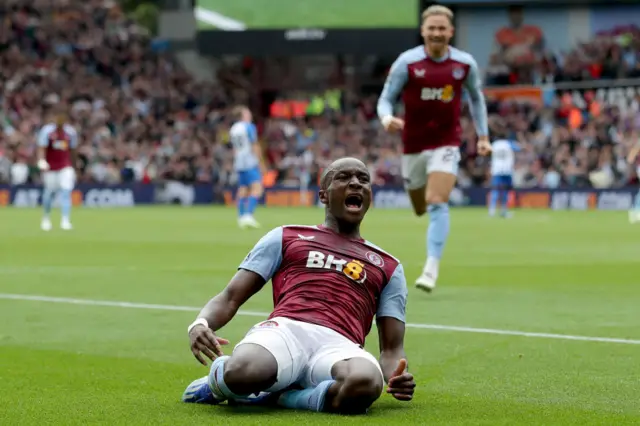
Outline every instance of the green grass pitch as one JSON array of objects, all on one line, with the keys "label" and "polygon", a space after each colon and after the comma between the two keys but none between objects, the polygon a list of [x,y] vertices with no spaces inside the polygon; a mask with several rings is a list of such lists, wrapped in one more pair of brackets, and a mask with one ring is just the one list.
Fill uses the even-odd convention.
[{"label": "green grass pitch", "polygon": [[[39,210],[3,209],[0,217],[0,424],[218,425],[350,424],[385,425],[639,425],[640,366],[639,285],[640,228],[628,225],[625,212],[575,212],[519,211],[511,221],[487,218],[485,210],[455,209],[452,213],[452,232],[442,265],[440,286],[432,296],[410,289],[408,313],[409,323],[628,339],[622,343],[418,328],[407,329],[406,346],[410,367],[419,385],[413,403],[401,403],[384,394],[367,415],[351,418],[304,412],[186,405],[179,402],[182,391],[190,381],[207,373],[189,353],[186,327],[198,311],[170,309],[171,305],[199,308],[225,285],[240,261],[265,230],[284,223],[316,224],[323,217],[320,209],[259,209],[257,215],[266,229],[241,232],[235,228],[235,211],[227,208],[183,208],[161,207],[114,210],[75,209],[73,232],[55,230],[47,234],[39,231]],[[426,219],[415,218],[408,210],[373,210],[363,226],[363,235],[402,259],[410,282],[422,268]],[[114,301],[169,305],[164,309],[107,306],[8,299],[9,295],[33,295],[99,301]],[[259,317],[238,316],[220,334],[236,343]],[[272,307],[268,286],[243,308],[264,313]],[[367,341],[367,348],[377,355],[375,330]]]},{"label": "green grass pitch", "polygon": [[[196,7],[216,12],[224,16],[243,23],[250,29],[282,29],[306,27],[325,28],[417,28],[419,17],[417,0],[398,0],[391,2],[384,0],[325,0],[321,2],[298,0],[197,0]],[[214,29],[215,25],[198,19],[198,29]]]}]

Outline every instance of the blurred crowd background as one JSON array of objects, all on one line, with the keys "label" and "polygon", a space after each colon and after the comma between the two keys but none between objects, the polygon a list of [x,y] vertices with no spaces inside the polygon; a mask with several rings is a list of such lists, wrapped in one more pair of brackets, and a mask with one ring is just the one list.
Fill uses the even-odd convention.
[{"label": "blurred crowd background", "polygon": [[[241,102],[254,106],[256,97],[251,84],[251,60],[243,61],[234,66],[222,67],[215,83],[196,80],[154,40],[148,29],[137,24],[112,0],[4,0],[0,6],[0,183],[39,183],[40,176],[35,166],[35,135],[54,108],[64,107],[80,134],[79,182],[115,183],[169,179],[188,183],[205,182],[221,186],[235,184],[231,152],[226,144],[230,109]],[[624,105],[587,90],[580,99],[560,91],[544,91],[543,101],[506,99],[487,93],[492,135],[517,139],[523,150],[518,154],[515,181],[517,187],[620,186],[637,182],[636,168],[624,160],[640,129],[639,96]],[[279,110],[277,101],[269,110],[259,109],[256,119],[271,179],[283,185],[299,185],[299,172],[307,167],[315,176],[331,158],[354,154],[368,164],[377,184],[400,184],[400,137],[384,133],[375,114],[376,94],[345,89],[320,93],[297,112]],[[498,43],[484,70],[487,87],[640,78],[640,29],[628,26],[601,33],[565,52],[554,52],[540,45],[524,55]],[[488,160],[476,156],[473,149],[476,135],[466,112],[463,122],[463,156],[459,179],[459,186],[486,185],[488,181]]]}]

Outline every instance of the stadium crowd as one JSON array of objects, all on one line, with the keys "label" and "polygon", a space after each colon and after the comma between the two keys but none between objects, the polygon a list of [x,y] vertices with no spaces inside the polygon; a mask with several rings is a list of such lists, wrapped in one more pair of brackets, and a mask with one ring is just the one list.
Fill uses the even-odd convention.
[{"label": "stadium crowd", "polygon": [[[35,134],[54,108],[65,107],[80,135],[78,181],[113,183],[166,179],[187,182],[212,182],[218,185],[234,184],[231,153],[226,144],[230,107],[248,98],[236,90],[226,90],[224,86],[197,82],[155,44],[141,27],[128,20],[112,0],[6,0],[0,4],[0,122],[0,182],[15,184],[40,181],[35,164]],[[575,105],[558,94],[547,107],[535,102],[488,99],[492,135],[517,139],[523,149],[518,155],[515,183],[519,187],[598,186],[622,185],[637,180],[634,168],[625,164],[625,156],[640,125],[638,109],[621,110],[615,105],[601,104],[587,96],[584,104]],[[322,114],[293,119],[265,118],[258,121],[268,166],[277,171],[280,184],[298,185],[300,169],[309,168],[314,177],[329,160],[349,153],[367,161],[378,184],[401,184],[399,136],[384,133],[375,114],[376,97],[345,93],[338,108],[325,108]],[[527,70],[510,68],[498,54],[486,71],[488,83],[513,83],[536,74],[542,82],[640,76],[640,32],[634,29],[625,40],[603,35],[562,57],[546,55]],[[464,152],[459,179],[460,186],[485,185],[488,181],[488,161],[475,156],[470,142],[476,139],[470,119],[463,119]],[[570,115],[576,108],[584,120],[575,126]]]}]

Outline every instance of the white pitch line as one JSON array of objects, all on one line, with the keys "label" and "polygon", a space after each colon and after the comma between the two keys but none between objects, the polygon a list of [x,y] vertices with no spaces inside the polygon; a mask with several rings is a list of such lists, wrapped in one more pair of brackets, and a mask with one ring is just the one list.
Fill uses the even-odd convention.
[{"label": "white pitch line", "polygon": [[246,25],[242,22],[223,15],[217,12],[205,9],[201,7],[196,7],[194,11],[196,19],[198,20],[214,26],[222,30],[231,31],[242,31],[246,30]]},{"label": "white pitch line", "polygon": [[[10,294],[0,293],[0,299],[11,300],[32,301],[53,303],[70,304],[90,306],[99,306],[138,309],[144,309],[155,310],[200,312],[201,308],[188,306],[172,305],[152,304],[128,302],[82,299],[59,297],[53,297],[36,295]],[[250,311],[239,310],[238,315],[246,316],[268,317],[269,313]]]},{"label": "white pitch line", "polygon": [[[438,330],[460,332],[528,337],[564,340],[610,343],[634,345],[640,345],[640,340],[617,338],[571,335],[494,329],[432,324],[406,323],[407,328]],[[155,304],[114,301],[54,297],[37,295],[15,294],[0,293],[0,299],[68,304],[136,309],[143,309],[173,311],[181,311],[198,312],[202,308],[187,306]],[[264,312],[239,310],[237,315],[267,318],[270,313]]]}]

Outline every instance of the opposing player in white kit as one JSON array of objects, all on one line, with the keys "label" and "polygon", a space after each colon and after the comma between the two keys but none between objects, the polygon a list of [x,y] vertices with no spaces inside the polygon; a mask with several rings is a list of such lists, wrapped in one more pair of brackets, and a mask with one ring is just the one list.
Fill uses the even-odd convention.
[{"label": "opposing player in white kit", "polygon": [[313,164],[314,160],[314,156],[310,146],[307,146],[304,151],[299,158],[298,166],[300,185],[300,201],[302,205],[307,205],[308,201],[308,192],[311,181],[311,171]]},{"label": "opposing player in white kit", "polygon": [[76,149],[78,145],[78,137],[76,131],[71,125],[67,124],[65,115],[57,114],[55,123],[46,124],[40,131],[37,137],[38,151],[38,168],[43,172],[43,183],[44,187],[42,199],[44,213],[41,223],[41,229],[45,231],[51,230],[52,226],[50,218],[50,214],[54,196],[58,195],[62,214],[60,225],[63,230],[72,230],[72,225],[70,219],[72,200],[72,193],[76,178],[74,167],[76,160]]},{"label": "opposing player in white kit", "polygon": [[[461,132],[460,117],[462,109],[463,92],[468,94],[469,105],[478,138],[477,149],[480,155],[487,155],[491,148],[488,138],[488,121],[485,99],[482,91],[480,71],[474,58],[468,53],[448,45],[453,33],[453,12],[444,6],[436,5],[424,10],[421,31],[425,44],[403,52],[393,64],[378,102],[377,112],[386,131],[401,131],[403,144],[402,172],[406,188],[416,215],[420,216],[429,212],[429,225],[427,233],[427,259],[421,275],[416,279],[416,287],[429,292],[435,288],[439,272],[439,265],[450,229],[449,198],[456,182],[460,156]],[[393,107],[400,93],[405,109],[404,119],[393,116]]]},{"label": "opposing player in white kit", "polygon": [[260,147],[257,141],[257,131],[255,126],[252,122],[252,115],[248,107],[237,107],[233,113],[235,122],[230,129],[230,141],[234,150],[234,167],[238,176],[237,202],[238,210],[238,227],[243,228],[257,228],[261,225],[254,219],[254,213],[263,191],[261,170],[262,164],[262,155]]},{"label": "opposing player in white kit", "polygon": [[514,141],[505,139],[498,139],[492,143],[491,166],[491,183],[492,189],[490,194],[489,211],[489,216],[495,216],[497,203],[499,200],[501,207],[501,216],[505,218],[511,217],[508,211],[508,197],[513,185],[513,175],[515,164],[515,152],[521,151],[519,147]]}]

